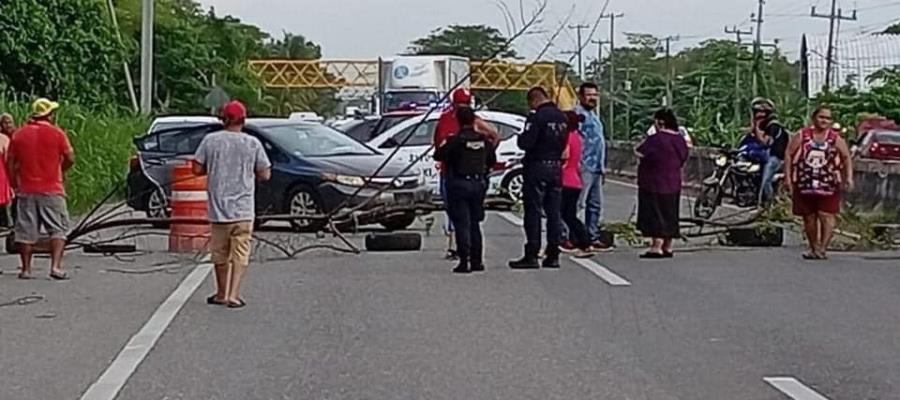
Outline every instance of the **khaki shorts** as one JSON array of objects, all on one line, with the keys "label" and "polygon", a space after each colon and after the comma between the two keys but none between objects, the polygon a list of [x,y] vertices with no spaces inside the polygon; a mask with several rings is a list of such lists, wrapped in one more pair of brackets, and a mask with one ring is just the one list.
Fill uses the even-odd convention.
[{"label": "khaki shorts", "polygon": [[17,212],[14,231],[16,243],[35,244],[40,240],[44,232],[52,239],[66,239],[69,223],[69,217],[66,204],[66,198],[61,195],[42,195],[20,194],[16,202]]},{"label": "khaki shorts", "polygon": [[217,265],[227,264],[231,263],[235,265],[246,266],[249,264],[250,255],[251,251],[250,246],[253,227],[253,222],[249,221],[244,222],[224,223],[211,223],[211,252],[212,262]]}]

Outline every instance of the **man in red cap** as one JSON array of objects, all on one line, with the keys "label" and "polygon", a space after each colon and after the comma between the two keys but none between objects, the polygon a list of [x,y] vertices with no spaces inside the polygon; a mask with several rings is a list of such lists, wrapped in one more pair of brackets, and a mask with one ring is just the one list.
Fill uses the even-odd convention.
[{"label": "man in red cap", "polygon": [[255,216],[255,180],[265,181],[271,178],[271,164],[260,141],[256,138],[243,132],[247,112],[245,106],[238,101],[231,101],[223,106],[221,113],[224,129],[206,136],[201,142],[195,154],[194,173],[198,175],[207,175],[208,213],[211,224],[211,250],[218,291],[207,299],[208,304],[225,305],[231,308],[239,308],[246,305],[240,294],[241,283],[249,263],[251,238]]},{"label": "man in red cap", "polygon": [[[464,88],[458,88],[451,95],[451,106],[442,112],[436,126],[433,138],[433,144],[435,149],[443,145],[449,137],[457,134],[460,130],[460,125],[456,116],[456,109],[466,107],[471,109],[472,97],[471,90]],[[476,117],[474,127],[476,132],[483,134],[490,140],[495,147],[499,144],[500,138],[498,133],[494,127],[480,118]],[[454,248],[453,237],[453,232],[454,228],[448,216],[444,228],[448,242],[447,259],[456,259],[457,255]],[[436,163],[440,174],[439,187],[442,200],[446,200],[446,193],[444,168],[441,163]]]}]

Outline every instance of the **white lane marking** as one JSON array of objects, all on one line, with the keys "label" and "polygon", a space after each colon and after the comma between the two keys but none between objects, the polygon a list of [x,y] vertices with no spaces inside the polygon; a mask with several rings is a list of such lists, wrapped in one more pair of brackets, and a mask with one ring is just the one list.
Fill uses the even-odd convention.
[{"label": "white lane marking", "polygon": [[614,273],[605,267],[590,260],[571,257],[570,259],[574,262],[582,266],[602,279],[612,286],[631,286],[630,282],[618,275]]},{"label": "white lane marking", "polygon": [[794,400],[828,400],[827,398],[808,387],[793,377],[764,377],[763,380],[776,389]]},{"label": "white lane marking", "polygon": [[523,220],[510,212],[503,212],[499,213],[500,218],[501,217],[514,225],[519,226],[523,226],[524,222]]},{"label": "white lane marking", "polygon": [[79,399],[81,400],[113,400],[139,365],[145,358],[176,315],[209,274],[212,268],[212,264],[200,264],[190,273],[158,308],[146,323],[127,343],[97,381],[92,384]]}]

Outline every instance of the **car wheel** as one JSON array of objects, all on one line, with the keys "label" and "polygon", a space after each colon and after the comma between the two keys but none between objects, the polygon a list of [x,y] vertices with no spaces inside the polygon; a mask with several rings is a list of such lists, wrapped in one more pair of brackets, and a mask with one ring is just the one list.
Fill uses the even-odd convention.
[{"label": "car wheel", "polygon": [[407,228],[415,222],[416,214],[405,214],[400,216],[390,218],[386,220],[379,222],[383,227],[390,231],[403,230]]},{"label": "car wheel", "polygon": [[392,233],[388,234],[370,234],[365,237],[365,246],[368,251],[413,251],[420,250],[422,245],[422,238],[420,234],[416,233]]},{"label": "car wheel", "polygon": [[[299,186],[292,191],[288,197],[288,213],[293,217],[298,217],[318,215],[323,213],[322,204],[318,193],[306,186]],[[325,221],[321,220],[313,220],[300,218],[290,220],[291,227],[296,231],[320,231],[325,225]]]},{"label": "car wheel", "polygon": [[524,178],[523,171],[521,169],[510,172],[504,179],[501,186],[510,199],[516,202],[521,201],[524,182]]},{"label": "car wheel", "polygon": [[[158,189],[152,192],[148,198],[146,210],[146,214],[148,218],[161,219],[170,218],[171,214],[171,210],[164,192]],[[162,222],[157,222],[152,225],[157,228],[166,228],[169,224]]]}]

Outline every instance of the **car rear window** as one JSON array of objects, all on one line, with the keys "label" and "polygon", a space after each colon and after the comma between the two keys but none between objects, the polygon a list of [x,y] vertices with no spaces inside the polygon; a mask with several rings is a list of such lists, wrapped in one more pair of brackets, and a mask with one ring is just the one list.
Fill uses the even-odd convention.
[{"label": "car rear window", "polygon": [[896,144],[900,144],[900,132],[895,132],[878,132],[875,137],[875,141],[879,143]]}]

